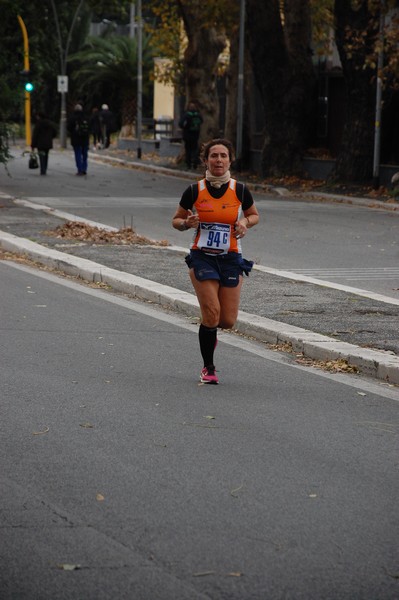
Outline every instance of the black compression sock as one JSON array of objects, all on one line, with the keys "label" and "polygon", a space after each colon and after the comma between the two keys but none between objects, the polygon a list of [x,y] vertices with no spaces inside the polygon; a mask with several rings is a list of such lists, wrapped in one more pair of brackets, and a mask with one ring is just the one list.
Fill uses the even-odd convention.
[{"label": "black compression sock", "polygon": [[216,345],[217,339],[217,327],[211,328],[205,326],[201,323],[199,330],[199,341],[201,354],[204,362],[204,367],[206,367],[214,364],[213,362],[214,350]]}]

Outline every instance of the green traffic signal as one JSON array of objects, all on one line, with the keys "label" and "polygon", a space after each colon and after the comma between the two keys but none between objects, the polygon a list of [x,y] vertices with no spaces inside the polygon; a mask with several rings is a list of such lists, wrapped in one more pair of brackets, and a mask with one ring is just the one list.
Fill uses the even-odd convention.
[{"label": "green traffic signal", "polygon": [[25,91],[31,93],[34,89],[34,85],[31,81],[31,75],[30,70],[28,70],[24,69],[24,70],[20,72]]}]

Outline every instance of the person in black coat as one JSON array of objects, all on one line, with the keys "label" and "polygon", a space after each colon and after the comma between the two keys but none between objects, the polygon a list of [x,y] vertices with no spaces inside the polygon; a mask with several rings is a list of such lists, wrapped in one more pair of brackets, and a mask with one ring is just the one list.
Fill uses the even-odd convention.
[{"label": "person in black coat", "polygon": [[70,135],[71,143],[74,150],[77,171],[76,175],[81,176],[87,174],[88,154],[90,130],[89,118],[84,113],[82,105],[78,104],[75,107],[74,112],[70,119],[69,119],[67,128]]},{"label": "person in black coat", "polygon": [[92,110],[90,121],[90,132],[93,137],[93,150],[97,150],[102,148],[104,142],[101,124],[99,108],[95,107]]},{"label": "person in black coat", "polygon": [[116,127],[115,118],[112,112],[107,104],[103,104],[101,108],[100,115],[100,120],[102,127],[102,134],[104,142],[104,147],[107,148],[110,146],[111,140],[111,134],[117,131]]},{"label": "person in black coat", "polygon": [[203,122],[203,119],[199,111],[195,102],[190,101],[187,107],[187,109],[182,116],[179,122],[179,127],[181,127],[183,132],[183,139],[185,147],[185,158],[188,169],[192,167],[196,169],[199,163],[199,139],[201,126]]},{"label": "person in black coat", "polygon": [[31,148],[32,150],[37,149],[39,154],[40,168],[40,175],[46,175],[48,166],[48,160],[49,152],[53,147],[53,140],[57,134],[56,126],[46,117],[44,113],[39,112],[36,117],[36,123],[33,131]]}]

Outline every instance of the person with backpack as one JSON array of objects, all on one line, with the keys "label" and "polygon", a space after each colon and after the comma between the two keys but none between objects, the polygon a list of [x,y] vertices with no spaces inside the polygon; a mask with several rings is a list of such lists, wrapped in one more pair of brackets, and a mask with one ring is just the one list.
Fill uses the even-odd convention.
[{"label": "person with backpack", "polygon": [[197,168],[199,163],[199,150],[198,146],[201,126],[203,122],[203,119],[194,101],[190,101],[187,107],[187,109],[182,116],[179,123],[179,127],[181,127],[183,131],[183,139],[185,147],[185,159],[188,169]]},{"label": "person with backpack", "polygon": [[88,154],[90,132],[89,119],[84,112],[81,104],[75,104],[74,112],[68,122],[68,130],[70,137],[72,146],[74,150],[77,171],[76,175],[83,176],[87,174]]}]

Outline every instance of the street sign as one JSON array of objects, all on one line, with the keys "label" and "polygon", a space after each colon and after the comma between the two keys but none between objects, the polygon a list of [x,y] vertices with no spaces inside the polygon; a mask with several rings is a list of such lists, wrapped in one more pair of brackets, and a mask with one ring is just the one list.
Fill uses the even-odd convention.
[{"label": "street sign", "polygon": [[65,93],[68,92],[68,76],[64,75],[59,75],[61,76],[57,76],[57,91],[61,93]]}]

